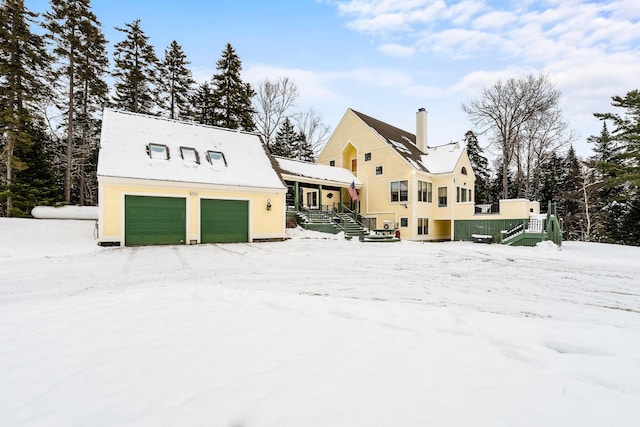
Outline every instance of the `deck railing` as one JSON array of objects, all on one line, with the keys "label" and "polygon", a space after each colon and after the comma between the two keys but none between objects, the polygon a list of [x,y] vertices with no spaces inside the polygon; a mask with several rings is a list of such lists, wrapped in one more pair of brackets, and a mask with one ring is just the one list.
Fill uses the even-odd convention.
[{"label": "deck railing", "polygon": [[475,214],[481,214],[479,215],[488,214],[499,214],[500,212],[500,204],[498,203],[494,203],[492,204],[481,204],[475,205]]}]

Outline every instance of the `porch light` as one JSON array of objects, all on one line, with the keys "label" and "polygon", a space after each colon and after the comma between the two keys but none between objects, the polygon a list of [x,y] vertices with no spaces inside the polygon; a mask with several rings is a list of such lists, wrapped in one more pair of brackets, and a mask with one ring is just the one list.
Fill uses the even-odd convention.
[{"label": "porch light", "polygon": [[271,200],[272,199],[268,198],[266,207],[267,211],[271,211],[272,206],[271,204]]}]

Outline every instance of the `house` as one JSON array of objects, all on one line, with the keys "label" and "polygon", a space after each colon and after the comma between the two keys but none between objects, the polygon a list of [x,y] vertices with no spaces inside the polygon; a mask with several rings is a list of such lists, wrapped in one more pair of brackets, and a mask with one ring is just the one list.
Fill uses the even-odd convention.
[{"label": "house", "polygon": [[[294,227],[299,224],[308,229],[319,231],[336,233],[343,230],[345,222],[354,222],[352,217],[348,218],[342,215],[345,210],[342,200],[352,186],[356,191],[362,188],[362,184],[350,170],[339,167],[335,167],[288,158],[274,156],[277,171],[285,182],[288,188],[287,197],[287,227]],[[354,233],[358,234],[361,228],[354,224]]]},{"label": "house", "polygon": [[280,240],[285,238],[285,203],[287,188],[274,167],[274,161],[259,136],[255,134],[106,109],[104,110],[97,174],[99,191],[98,242],[103,245],[191,244],[227,242],[250,242],[258,240]]},{"label": "house", "polygon": [[416,114],[416,135],[351,109],[347,110],[319,157],[318,163],[329,166],[347,168],[355,175],[362,184],[355,207],[350,197],[342,195],[341,201],[354,207],[362,218],[362,222],[371,229],[397,229],[403,239],[418,241],[471,240],[474,234],[490,235],[496,242],[501,240],[500,232],[520,225],[534,215],[539,214],[539,203],[523,199],[511,200],[501,200],[498,204],[477,207],[474,202],[475,175],[465,148],[456,143],[434,146],[427,145],[427,111],[421,107]]}]

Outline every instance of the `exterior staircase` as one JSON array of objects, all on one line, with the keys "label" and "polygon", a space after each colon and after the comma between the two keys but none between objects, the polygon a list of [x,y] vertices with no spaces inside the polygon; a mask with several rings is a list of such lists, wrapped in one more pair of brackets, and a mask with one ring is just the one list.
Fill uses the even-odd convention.
[{"label": "exterior staircase", "polygon": [[558,245],[561,245],[562,239],[562,235],[560,223],[555,215],[540,214],[531,216],[528,221],[524,221],[520,224],[507,231],[502,231],[501,242],[503,244],[514,246],[536,246],[537,243],[547,240],[551,240]]},{"label": "exterior staircase", "polygon": [[334,222],[330,212],[321,210],[308,209],[297,213],[298,223],[304,228],[309,230],[336,234],[342,231],[341,227]]},{"label": "exterior staircase", "polygon": [[368,232],[365,226],[359,223],[353,219],[352,214],[346,213],[335,213],[334,219],[339,223],[341,227],[344,231],[345,237],[349,238],[353,237],[358,236],[362,233],[367,234]]}]

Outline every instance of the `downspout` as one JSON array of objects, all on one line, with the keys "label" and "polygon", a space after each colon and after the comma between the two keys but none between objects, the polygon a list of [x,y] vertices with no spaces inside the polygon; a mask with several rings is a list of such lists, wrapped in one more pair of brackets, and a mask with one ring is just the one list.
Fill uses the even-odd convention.
[{"label": "downspout", "polygon": [[[450,230],[450,240],[454,242],[454,215],[455,211],[454,206],[456,199],[455,197],[451,197],[451,209]],[[452,184],[451,191],[456,193],[455,196],[457,197],[456,183],[455,176],[454,174],[452,177]]]}]

